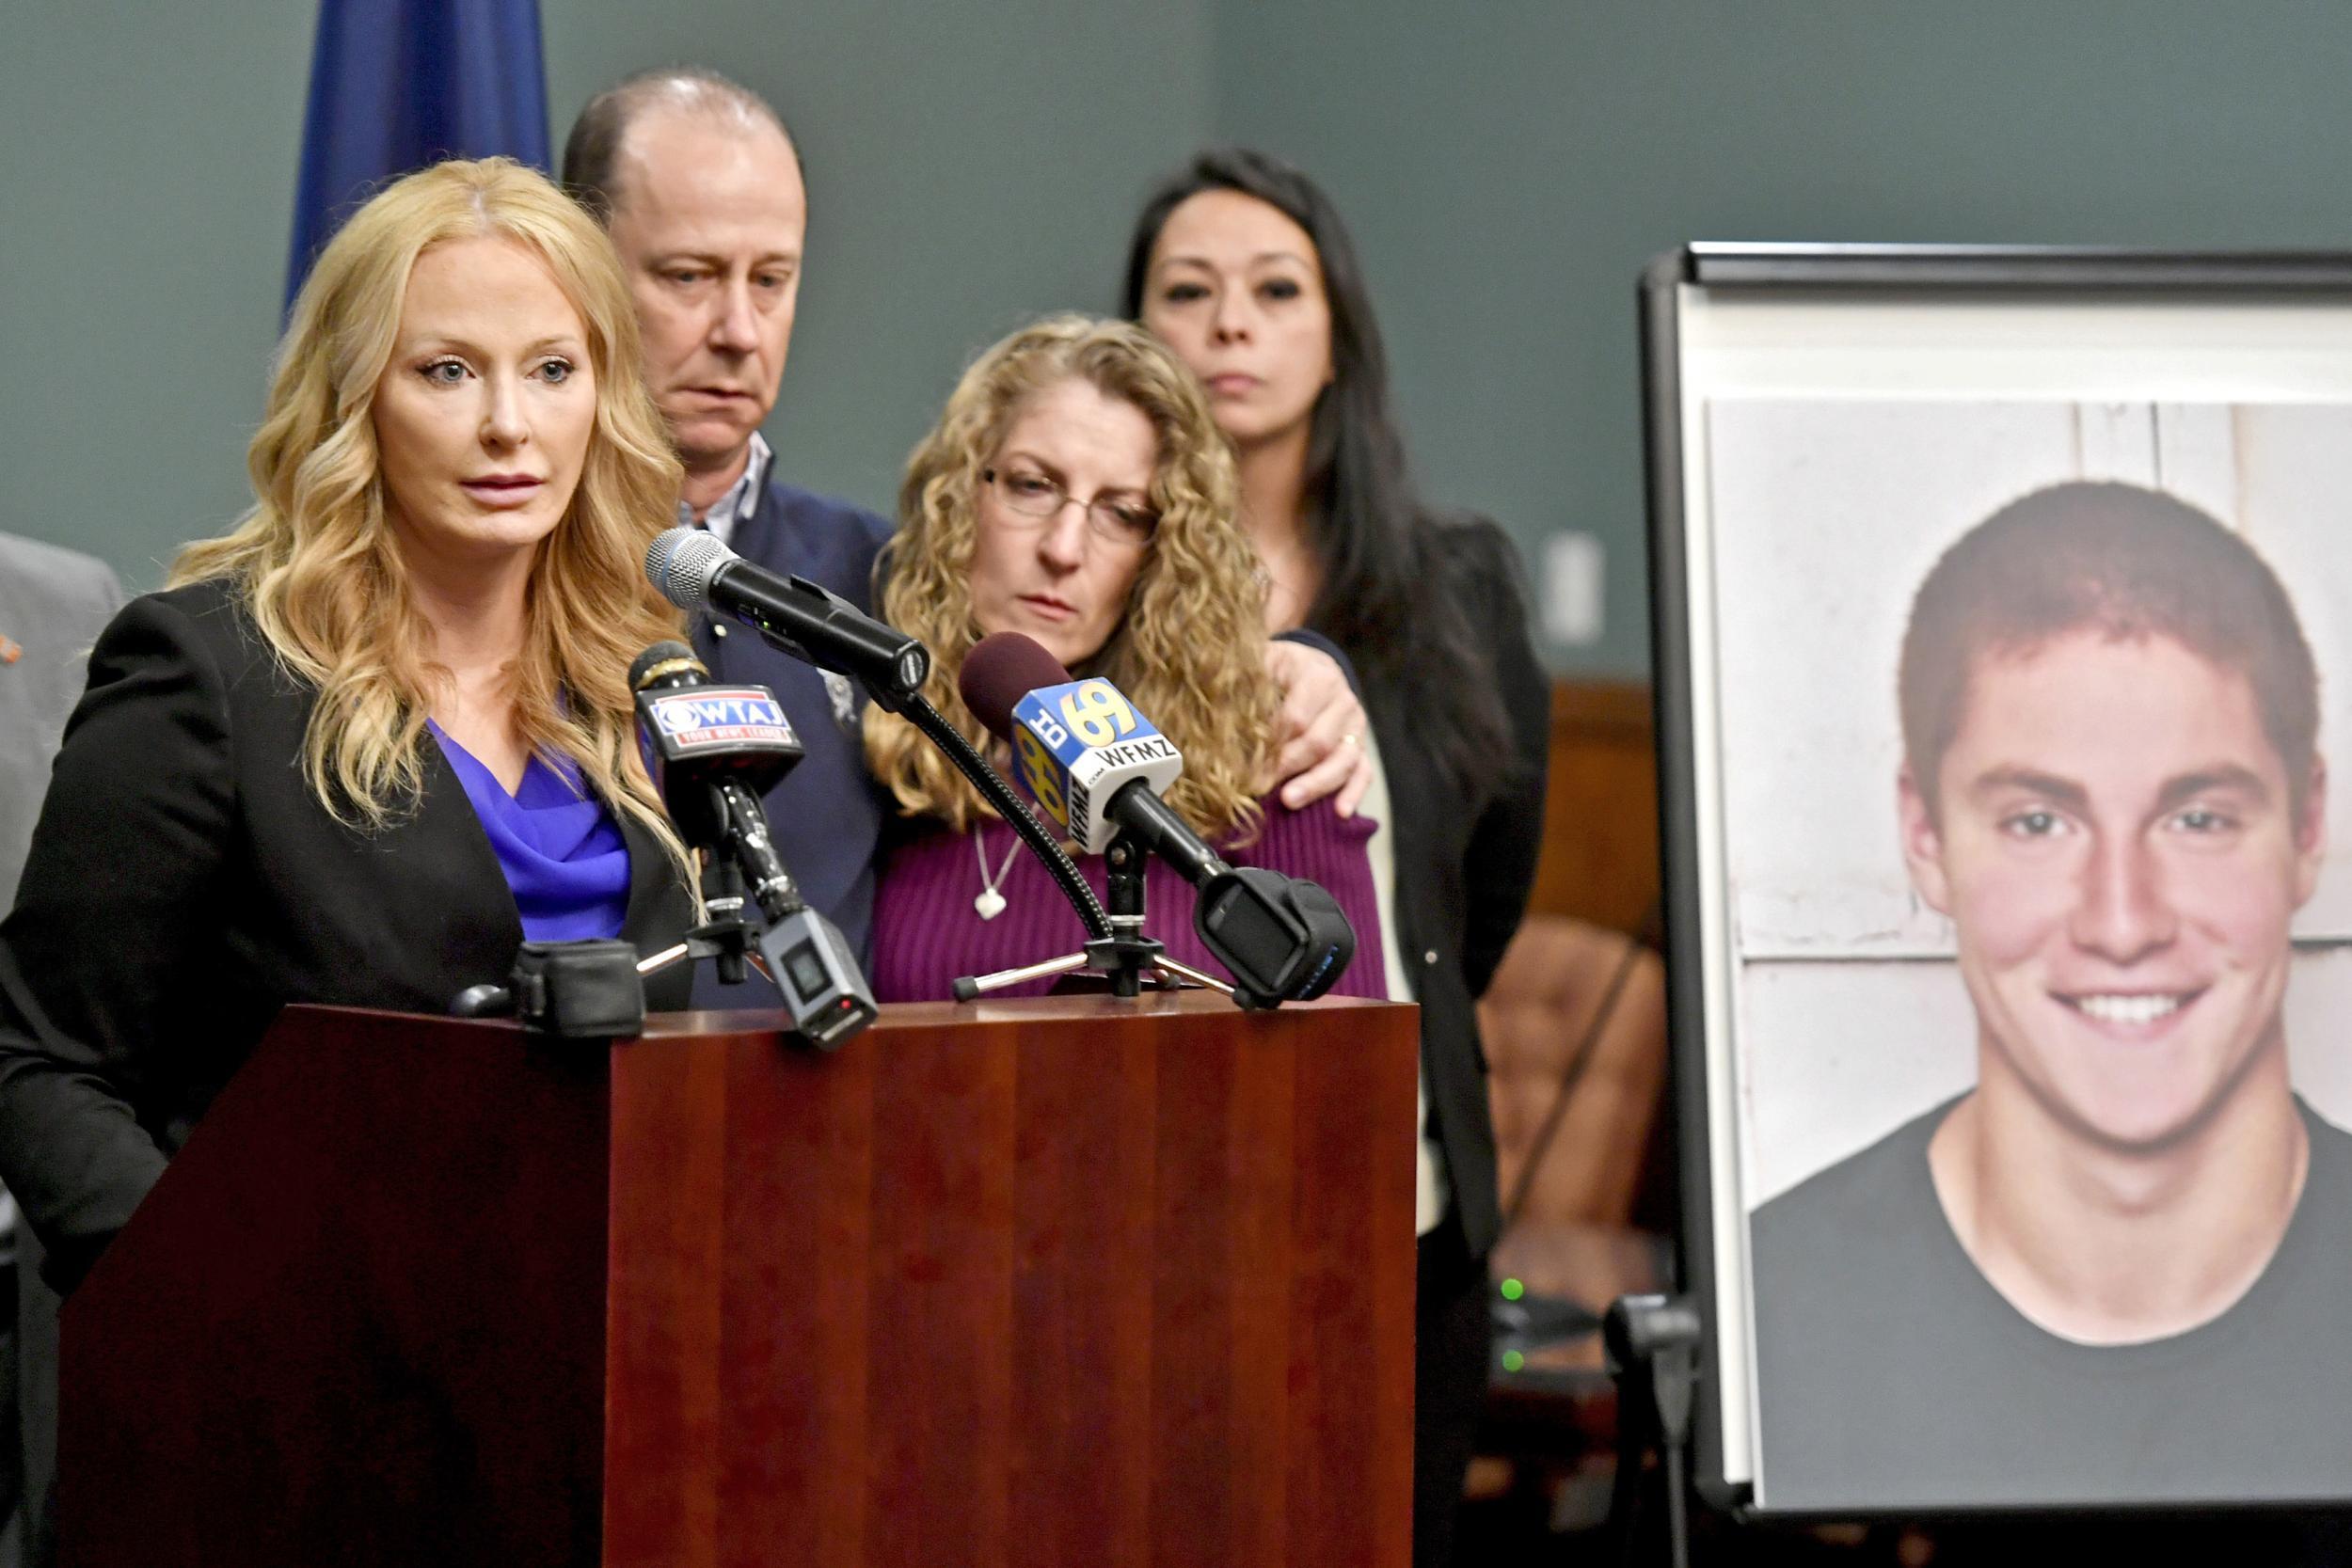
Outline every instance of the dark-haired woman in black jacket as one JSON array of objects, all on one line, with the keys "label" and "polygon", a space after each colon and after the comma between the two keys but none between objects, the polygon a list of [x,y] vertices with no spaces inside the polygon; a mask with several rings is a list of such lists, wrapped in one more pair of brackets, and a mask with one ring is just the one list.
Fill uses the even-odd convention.
[{"label": "dark-haired woman in black jacket", "polygon": [[1484,1261],[1499,1229],[1493,1138],[1474,1009],[1523,913],[1538,854],[1549,721],[1548,687],[1530,641],[1512,546],[1492,522],[1435,513],[1413,494],[1390,406],[1385,352],[1351,241],[1327,198],[1299,171],[1260,152],[1203,152],[1152,196],[1129,246],[1124,308],[1168,341],[1200,377],[1241,461],[1245,520],[1269,578],[1269,630],[1311,629],[1337,642],[1358,669],[1386,788],[1369,799],[1394,870],[1385,937],[1392,994],[1422,1005],[1423,1092],[1414,1560],[1427,1568],[1450,1560],[1453,1525],[1486,1384],[1489,1333]]}]

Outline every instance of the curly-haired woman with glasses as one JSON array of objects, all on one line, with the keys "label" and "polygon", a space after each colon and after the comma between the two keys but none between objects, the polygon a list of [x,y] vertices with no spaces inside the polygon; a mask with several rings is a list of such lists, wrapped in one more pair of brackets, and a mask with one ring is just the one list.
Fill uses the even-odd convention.
[{"label": "curly-haired woman with glasses", "polygon": [[[1324,884],[1360,932],[1377,928],[1364,818],[1342,818],[1329,799],[1293,811],[1272,796],[1282,697],[1266,665],[1263,575],[1236,521],[1233,459],[1196,381],[1168,349],[1134,325],[1063,315],[1021,330],[983,354],[962,377],[936,426],[915,451],[900,491],[900,531],[884,551],[881,613],[935,651],[930,696],[977,745],[986,736],[955,690],[964,656],[982,636],[1008,630],[1028,635],[1076,673],[1106,676],[1183,751],[1185,769],[1168,798],[1232,863],[1265,865]],[[1027,963],[1077,947],[1084,935],[1048,877],[973,788],[902,720],[870,709],[866,722],[869,762],[903,814],[888,843],[877,891],[871,979],[882,999],[944,999],[956,976]],[[1192,889],[1157,863],[1147,873],[1150,929],[1179,960],[1216,973],[1191,929]],[[1358,962],[1334,989],[1341,994],[1385,996],[1378,964]],[[1080,863],[1099,891],[1104,879],[1098,856]]]}]

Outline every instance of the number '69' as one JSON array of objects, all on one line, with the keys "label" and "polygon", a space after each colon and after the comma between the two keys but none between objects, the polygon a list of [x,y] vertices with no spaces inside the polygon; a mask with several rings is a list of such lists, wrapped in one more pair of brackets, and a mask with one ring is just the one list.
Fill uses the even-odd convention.
[{"label": "number '69'", "polygon": [[1062,718],[1089,747],[1103,747],[1136,730],[1137,723],[1136,713],[1123,697],[1108,682],[1094,680],[1083,683],[1075,692],[1066,693],[1059,700]]}]

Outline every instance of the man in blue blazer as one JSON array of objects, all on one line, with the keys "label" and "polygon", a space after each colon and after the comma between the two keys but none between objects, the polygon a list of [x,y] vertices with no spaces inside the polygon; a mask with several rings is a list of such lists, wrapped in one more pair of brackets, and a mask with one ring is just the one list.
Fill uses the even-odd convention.
[{"label": "man in blue blazer", "polygon": [[[870,610],[874,561],[892,526],[874,513],[782,483],[760,428],[775,403],[787,354],[803,257],[807,199],[797,150],[780,118],[760,96],[709,71],[690,67],[641,71],[589,101],[567,135],[563,174],[567,188],[605,224],[632,285],[650,384],[686,467],[679,523],[708,528],[739,554],[771,570],[804,577]],[[885,802],[866,773],[858,719],[863,695],[847,681],[787,657],[747,632],[704,617],[693,627],[695,648],[717,679],[770,687],[784,704],[806,753],[766,800],[771,827],[787,864],[811,902],[834,920],[862,954],[869,940],[874,863]],[[1269,657],[1286,696],[1285,798],[1294,807],[1337,791],[1349,811],[1372,780],[1359,742],[1369,722],[1333,651],[1284,641]],[[725,988],[706,965],[695,980],[695,1006],[769,1006],[774,991],[762,978]]]},{"label": "man in blue blazer", "polygon": [[[891,526],[876,514],[783,483],[760,430],[777,397],[793,324],[805,229],[806,199],[796,150],[775,113],[754,94],[721,78],[689,69],[637,75],[590,101],[566,139],[564,182],[605,223],[622,259],[637,303],[649,379],[686,467],[678,522],[709,529],[743,556],[771,570],[808,578],[865,609],[870,606],[873,563]],[[768,686],[785,705],[806,750],[802,762],[767,798],[767,810],[788,865],[812,903],[831,916],[862,953],[868,934],[882,803],[864,768],[857,720],[860,696],[848,682],[777,653],[749,632],[706,617],[693,626],[693,643],[717,680]],[[706,965],[695,985],[696,1006],[768,1006],[773,993],[761,978],[724,988]]]}]

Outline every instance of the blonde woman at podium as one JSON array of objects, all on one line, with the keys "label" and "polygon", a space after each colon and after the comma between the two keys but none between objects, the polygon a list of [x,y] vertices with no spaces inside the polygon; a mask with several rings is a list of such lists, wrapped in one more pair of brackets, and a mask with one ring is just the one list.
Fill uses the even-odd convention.
[{"label": "blonde woman at podium", "polygon": [[[956,691],[965,655],[984,635],[1013,630],[1035,640],[1073,673],[1104,675],[1183,752],[1184,769],[1168,800],[1233,865],[1261,865],[1324,885],[1365,942],[1379,929],[1363,816],[1342,817],[1333,796],[1293,810],[1273,794],[1282,696],[1266,660],[1265,581],[1235,518],[1237,489],[1232,456],[1199,384],[1167,348],[1134,325],[1063,315],[1018,331],[983,354],[963,375],[934,429],[916,449],[900,489],[900,531],[883,550],[881,614],[934,651],[930,697],[977,745],[987,737]],[[878,876],[871,978],[879,1000],[946,999],[955,977],[1025,965],[1077,949],[1085,935],[1051,879],[969,784],[902,719],[867,709],[868,761],[899,805]],[[1147,929],[1178,960],[1216,974],[1218,967],[1193,931],[1194,890],[1156,859],[1147,866]],[[1359,950],[1335,994],[1386,997],[1376,945]],[[1080,867],[1100,895],[1106,881],[1101,856],[1081,856]]]},{"label": "blonde woman at podium", "polygon": [[[284,1005],[300,1001],[440,1013],[465,986],[504,978],[524,938],[624,937],[648,952],[673,942],[692,919],[685,853],[643,770],[625,673],[640,649],[680,629],[637,568],[646,542],[672,521],[680,471],[643,383],[630,294],[603,233],[546,179],[508,160],[445,164],[397,182],[366,204],[323,252],[294,306],[248,463],[257,502],[234,531],[184,548],[167,591],[132,600],[97,641],[0,944],[0,1171],[47,1252],[46,1276],[69,1290],[94,1262]],[[674,969],[652,1005],[681,1006],[688,976]]]}]

